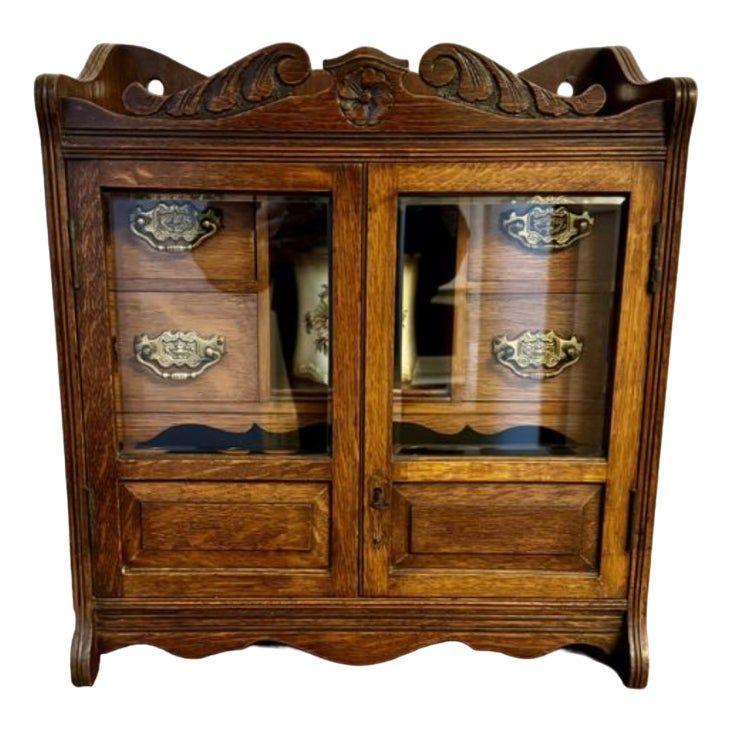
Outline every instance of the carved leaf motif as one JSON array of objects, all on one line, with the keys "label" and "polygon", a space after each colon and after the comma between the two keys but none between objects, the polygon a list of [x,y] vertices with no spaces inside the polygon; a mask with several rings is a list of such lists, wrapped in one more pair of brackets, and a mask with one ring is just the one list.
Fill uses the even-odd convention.
[{"label": "carved leaf motif", "polygon": [[289,95],[293,86],[302,83],[310,74],[310,63],[307,55],[303,49],[293,44],[281,44],[266,48],[247,57],[191,87],[172,94],[160,96],[153,94],[137,82],[127,87],[123,94],[123,104],[128,111],[134,114],[179,117],[197,117],[217,116],[225,113],[236,114],[266,103],[272,102]]},{"label": "carved leaf motif", "polygon": [[437,89],[444,98],[454,101],[466,103],[497,114],[507,114],[524,117],[592,115],[600,111],[606,100],[605,90],[598,85],[593,85],[577,96],[565,98],[516,75],[487,58],[462,46],[442,44],[429,49],[422,58],[419,71],[423,81]]}]

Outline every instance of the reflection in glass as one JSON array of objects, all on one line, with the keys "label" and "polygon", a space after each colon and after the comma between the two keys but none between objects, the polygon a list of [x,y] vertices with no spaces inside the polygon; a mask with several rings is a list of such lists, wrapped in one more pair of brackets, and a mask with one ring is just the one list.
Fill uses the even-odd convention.
[{"label": "reflection in glass", "polygon": [[328,196],[111,192],[106,195],[109,226],[109,290],[118,364],[118,430],[122,451],[149,450],[172,452],[228,452],[304,454],[327,454],[330,450],[330,288],[331,208]]},{"label": "reflection in glass", "polygon": [[599,456],[605,454],[618,272],[619,252],[625,225],[625,196],[506,196],[401,196],[399,202],[395,324],[394,452],[401,455],[558,455]]}]

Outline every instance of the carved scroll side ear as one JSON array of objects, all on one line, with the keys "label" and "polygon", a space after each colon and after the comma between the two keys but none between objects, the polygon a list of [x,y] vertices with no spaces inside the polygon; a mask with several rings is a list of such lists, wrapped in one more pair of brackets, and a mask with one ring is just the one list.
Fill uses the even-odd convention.
[{"label": "carved scroll side ear", "polygon": [[498,114],[527,118],[594,115],[600,111],[606,100],[606,93],[600,85],[594,84],[577,96],[563,97],[516,75],[489,59],[465,47],[449,44],[439,44],[429,49],[422,57],[419,69],[420,77],[429,85],[435,87],[440,95],[449,100],[470,105]]},{"label": "carved scroll side ear", "polygon": [[307,79],[311,72],[310,61],[306,52],[299,46],[292,44],[279,44],[268,47],[248,56],[214,75],[194,85],[173,94],[155,95],[138,82],[132,83],[123,92],[123,103],[126,110],[134,115],[208,118],[239,113],[290,95],[293,88]]}]

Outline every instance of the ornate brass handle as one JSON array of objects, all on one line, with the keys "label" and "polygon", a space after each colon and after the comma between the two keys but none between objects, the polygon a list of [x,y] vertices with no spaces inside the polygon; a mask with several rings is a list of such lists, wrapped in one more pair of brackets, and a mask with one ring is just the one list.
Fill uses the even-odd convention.
[{"label": "ornate brass handle", "polygon": [[154,249],[161,252],[172,253],[189,252],[218,231],[221,224],[221,217],[212,209],[200,210],[192,202],[160,202],[148,209],[138,205],[130,215],[130,231]]},{"label": "ornate brass handle", "polygon": [[579,360],[583,349],[583,343],[576,335],[565,339],[559,336],[552,330],[547,331],[525,331],[512,340],[503,335],[493,339],[493,352],[498,362],[520,377],[532,379],[542,379],[555,377]]},{"label": "ornate brass handle", "polygon": [[202,337],[194,331],[172,331],[168,330],[153,338],[144,333],[137,336],[134,342],[134,351],[137,361],[161,378],[176,381],[183,381],[197,378],[207,369],[219,362],[225,353],[225,341],[223,336],[217,335]]},{"label": "ornate brass handle", "polygon": [[527,248],[535,251],[548,252],[564,250],[591,233],[594,218],[586,210],[577,215],[561,204],[571,202],[565,197],[546,197],[536,196],[531,201],[534,205],[523,213],[518,213],[523,209],[514,209],[502,215],[501,226],[504,232]]}]

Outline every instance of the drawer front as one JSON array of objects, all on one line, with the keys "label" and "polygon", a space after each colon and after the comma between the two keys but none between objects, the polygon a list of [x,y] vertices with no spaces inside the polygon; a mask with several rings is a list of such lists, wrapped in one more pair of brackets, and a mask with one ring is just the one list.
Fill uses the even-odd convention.
[{"label": "drawer front", "polygon": [[326,568],[328,564],[329,532],[329,485],[321,483],[195,483],[173,482],[128,482],[121,487],[124,544],[122,561],[129,572],[150,569],[215,569]]},{"label": "drawer front", "polygon": [[113,288],[119,290],[226,291],[253,291],[256,287],[255,203],[251,197],[238,196],[235,200],[219,195],[213,200],[152,195],[145,197],[125,196],[118,193],[108,198],[110,235],[115,243],[113,268],[108,269],[114,275]]},{"label": "drawer front", "polygon": [[[622,211],[611,203],[611,196],[602,200],[578,199],[572,204],[559,203],[551,207],[540,202],[525,201],[521,204],[502,203],[483,207],[471,207],[467,223],[471,232],[467,247],[467,278],[469,282],[480,283],[483,292],[600,292],[615,289],[617,250],[615,246],[623,222]],[[556,212],[555,228],[562,230],[563,225],[571,225],[558,237],[549,236],[552,226],[542,227],[542,213]],[[570,235],[570,229],[577,234],[577,238]],[[538,233],[545,235],[544,240],[538,238]],[[565,212],[565,219],[558,212]],[[569,223],[566,217],[574,217]],[[567,238],[561,235],[567,231]]]},{"label": "drawer front", "polygon": [[584,484],[490,484],[420,485],[398,484],[393,487],[393,528],[391,566],[397,572],[436,570],[455,571],[458,578],[462,571],[553,571],[597,575],[599,567],[600,523],[603,486]]},{"label": "drawer front", "polygon": [[[257,297],[249,294],[215,293],[119,292],[117,296],[118,316],[118,333],[117,342],[123,410],[130,412],[209,412],[219,403],[234,405],[258,400]],[[179,332],[202,345],[187,364],[169,363],[167,356],[185,352],[187,348],[196,349],[197,344],[191,341],[179,344],[171,337],[163,336]],[[209,358],[205,351],[211,338],[222,340],[214,345],[219,357]],[[176,374],[187,374],[187,378],[177,378]],[[147,345],[141,346],[141,337]]]},{"label": "drawer front", "polygon": [[[611,302],[608,294],[569,294],[532,295],[469,296],[466,328],[476,349],[474,358],[466,357],[465,380],[462,389],[463,398],[472,400],[565,402],[596,401],[604,396],[608,383],[610,335],[609,313]],[[540,368],[530,360],[534,354],[547,354],[553,341],[558,360],[551,366],[548,358]],[[539,369],[546,370],[542,378],[527,378]],[[529,365],[522,361],[522,355],[529,355]]]}]

